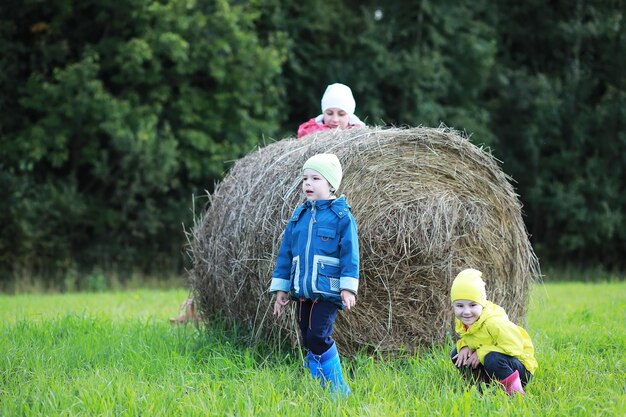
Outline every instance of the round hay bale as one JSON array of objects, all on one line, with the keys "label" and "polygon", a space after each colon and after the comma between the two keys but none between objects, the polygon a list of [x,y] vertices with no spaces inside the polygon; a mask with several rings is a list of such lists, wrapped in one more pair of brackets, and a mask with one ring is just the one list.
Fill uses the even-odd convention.
[{"label": "round hay bale", "polygon": [[452,328],[453,314],[449,298],[449,287],[457,273],[467,267],[481,269],[486,280],[489,298],[506,309],[511,319],[517,321],[524,316],[529,284],[540,275],[538,262],[530,244],[521,214],[521,205],[508,179],[491,156],[452,130],[445,128],[378,129],[374,128],[323,132],[309,136],[304,140],[286,139],[266,146],[236,162],[228,174],[211,195],[208,208],[192,232],[191,246],[193,265],[189,280],[200,314],[206,318],[218,311],[256,338],[267,337],[278,340],[286,335],[298,341],[293,302],[279,321],[272,317],[273,299],[268,290],[283,231],[294,209],[305,200],[301,190],[301,167],[310,156],[323,152],[335,153],[343,164],[344,176],[339,192],[345,195],[358,224],[361,261],[360,285],[356,308],[338,315],[334,336],[344,353],[353,353],[362,346],[385,351],[413,351],[420,346],[441,342]]}]

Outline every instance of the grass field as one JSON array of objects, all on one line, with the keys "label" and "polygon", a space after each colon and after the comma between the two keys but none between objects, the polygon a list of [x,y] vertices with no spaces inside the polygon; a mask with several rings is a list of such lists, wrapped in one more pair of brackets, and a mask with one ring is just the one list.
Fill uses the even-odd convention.
[{"label": "grass field", "polygon": [[354,394],[346,399],[331,399],[302,368],[300,353],[247,347],[238,342],[237,335],[218,324],[212,324],[207,332],[200,332],[193,326],[171,327],[167,319],[177,313],[178,305],[187,294],[186,290],[158,291],[146,290],[90,294],[0,296],[0,416],[385,416],[491,416],[625,416],[626,410],[626,282],[604,283],[556,283],[537,285],[533,290],[526,327],[534,341],[540,366],[524,397],[511,398],[495,387],[482,394],[464,385],[448,359],[449,346],[434,347],[421,354],[391,360],[359,355],[343,365]]}]

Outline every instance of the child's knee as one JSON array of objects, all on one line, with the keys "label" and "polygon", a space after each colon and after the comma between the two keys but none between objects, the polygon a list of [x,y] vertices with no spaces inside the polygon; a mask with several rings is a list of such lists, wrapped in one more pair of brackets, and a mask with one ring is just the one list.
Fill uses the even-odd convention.
[{"label": "child's knee", "polygon": [[496,352],[491,352],[486,354],[483,360],[483,365],[486,371],[490,374],[498,374],[505,370],[512,370],[516,369],[516,363],[520,363],[516,359],[516,358],[502,353]]},{"label": "child's knee", "polygon": [[491,352],[491,353],[486,354],[483,360],[483,365],[486,371],[490,374],[494,373],[501,365],[499,354],[495,352]]}]

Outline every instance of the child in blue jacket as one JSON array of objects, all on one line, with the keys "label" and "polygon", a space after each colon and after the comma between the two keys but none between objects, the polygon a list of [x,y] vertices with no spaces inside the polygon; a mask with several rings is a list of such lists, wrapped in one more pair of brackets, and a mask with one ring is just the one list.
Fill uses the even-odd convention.
[{"label": "child in blue jacket", "polygon": [[334,323],[339,310],[354,307],[358,288],[359,268],[359,255],[357,225],[344,196],[336,197],[336,191],[340,185],[342,177],[342,166],[335,154],[317,154],[306,161],[303,167],[302,188],[307,201],[297,207],[285,229],[269,291],[275,294],[274,315],[278,317],[291,299],[298,300],[297,315],[303,343],[309,352],[307,356],[310,372],[314,378],[319,378],[323,388],[328,384],[331,392],[347,395],[350,390],[343,377],[337,348],[332,336]]}]

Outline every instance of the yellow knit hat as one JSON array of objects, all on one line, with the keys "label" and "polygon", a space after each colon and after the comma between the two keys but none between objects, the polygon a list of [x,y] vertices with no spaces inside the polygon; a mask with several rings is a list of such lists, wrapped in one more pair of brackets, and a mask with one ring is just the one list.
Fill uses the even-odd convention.
[{"label": "yellow knit hat", "polygon": [[482,279],[482,272],[471,268],[462,271],[457,275],[452,284],[451,291],[451,301],[460,300],[460,299],[474,301],[483,306],[486,304],[487,298],[486,299],[485,283]]}]

